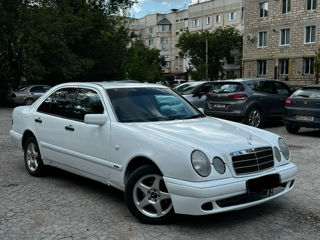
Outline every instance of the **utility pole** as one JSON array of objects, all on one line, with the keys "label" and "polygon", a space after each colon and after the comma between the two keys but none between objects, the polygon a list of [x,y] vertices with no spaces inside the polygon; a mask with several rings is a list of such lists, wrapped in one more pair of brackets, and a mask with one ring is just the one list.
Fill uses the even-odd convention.
[{"label": "utility pole", "polygon": [[205,34],[206,38],[206,81],[208,81],[208,33]]}]

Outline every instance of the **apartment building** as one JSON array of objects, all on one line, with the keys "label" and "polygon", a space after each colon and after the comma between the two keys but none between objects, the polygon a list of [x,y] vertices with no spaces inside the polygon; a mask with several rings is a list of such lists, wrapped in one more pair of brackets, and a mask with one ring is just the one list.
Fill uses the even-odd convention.
[{"label": "apartment building", "polygon": [[[201,2],[195,4],[189,5],[187,9],[182,10],[172,9],[170,13],[165,14],[157,13],[146,15],[145,17],[138,19],[133,19],[129,27],[136,32],[136,33],[146,46],[160,50],[160,54],[165,57],[166,64],[163,70],[166,76],[171,76],[175,78],[184,78],[189,68],[189,60],[184,58],[182,60],[179,56],[179,50],[176,46],[177,43],[181,34],[186,31],[194,32],[205,31],[212,31],[218,27],[235,26],[240,32],[243,28],[243,0],[213,0],[209,1]],[[239,61],[238,62],[239,52],[234,51],[231,58],[225,60],[224,67],[226,76],[238,77],[241,75]]]},{"label": "apartment building", "polygon": [[314,65],[315,57],[315,53],[320,47],[320,3],[315,0],[246,0],[245,2],[243,63],[243,71],[244,77],[263,77],[274,78],[287,81],[294,85],[301,85],[310,84],[315,82],[315,69]]}]

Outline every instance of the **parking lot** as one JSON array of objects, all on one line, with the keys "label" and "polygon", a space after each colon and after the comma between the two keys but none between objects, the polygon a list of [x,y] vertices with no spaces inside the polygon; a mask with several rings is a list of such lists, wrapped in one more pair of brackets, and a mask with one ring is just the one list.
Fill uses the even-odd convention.
[{"label": "parking lot", "polygon": [[35,178],[30,176],[25,169],[23,158],[23,153],[14,146],[8,133],[11,126],[11,109],[0,109],[0,239],[135,239],[277,239],[320,239],[320,130],[303,129],[296,135],[289,135],[279,122],[268,124],[264,129],[280,135],[288,142],[292,155],[291,159],[299,167],[295,187],[289,194],[259,206],[239,211],[207,216],[196,217],[177,215],[172,224],[156,226],[140,224],[129,212],[124,201],[123,193],[115,189],[104,185],[60,170],[51,168],[47,176],[43,178]]}]

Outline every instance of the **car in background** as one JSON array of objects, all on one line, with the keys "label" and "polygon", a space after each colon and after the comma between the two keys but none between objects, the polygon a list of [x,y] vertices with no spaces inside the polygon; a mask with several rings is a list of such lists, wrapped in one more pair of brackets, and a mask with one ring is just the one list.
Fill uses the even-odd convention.
[{"label": "car in background", "polygon": [[215,82],[200,81],[202,82],[188,82],[175,87],[173,90],[184,97],[186,99],[195,106],[199,108],[204,108],[204,103],[206,99],[206,95],[211,89],[214,83]]},{"label": "car in background", "polygon": [[186,80],[182,79],[177,79],[173,81],[173,86],[175,87],[186,82]]},{"label": "car in background", "polygon": [[320,128],[320,84],[314,85],[304,87],[301,89],[296,91],[292,96],[287,98],[285,102],[284,121],[286,129],[290,133],[297,133],[301,127],[312,128]]},{"label": "car in background", "polygon": [[51,88],[51,86],[45,85],[33,85],[31,86],[24,87],[16,91],[13,91],[10,96],[9,94],[8,102],[13,104],[15,105],[19,105],[23,104],[26,105],[30,105],[41,96]]},{"label": "car in background", "polygon": [[293,90],[286,84],[280,81],[269,79],[236,79],[234,80],[227,80],[215,82],[211,90],[207,96],[207,99],[205,103],[204,112],[207,115],[232,120],[241,121],[253,127],[260,127],[267,119],[282,119],[284,111],[284,105],[286,98],[292,94]]}]

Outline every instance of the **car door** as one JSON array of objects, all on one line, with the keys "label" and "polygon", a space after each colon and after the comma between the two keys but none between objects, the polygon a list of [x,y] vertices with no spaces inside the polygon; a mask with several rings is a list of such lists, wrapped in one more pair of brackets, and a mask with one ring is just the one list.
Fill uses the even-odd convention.
[{"label": "car door", "polygon": [[277,115],[283,115],[284,111],[284,107],[285,99],[290,96],[290,90],[288,86],[283,83],[279,82],[274,82],[274,85],[277,92],[278,102],[276,106],[277,109],[276,110]]},{"label": "car door", "polygon": [[110,121],[107,121],[103,126],[88,124],[84,123],[84,118],[86,114],[105,114],[109,120],[109,117],[103,102],[102,97],[98,90],[90,88],[82,88],[80,87],[76,98],[74,102],[71,118],[66,121],[65,128],[66,146],[70,154],[67,157],[67,164],[75,169],[80,171],[89,177],[98,180],[102,180],[108,178],[109,168],[117,168],[117,166],[109,161],[109,157],[110,153],[109,149],[110,141]]},{"label": "car door", "polygon": [[211,83],[206,83],[199,86],[195,91],[195,95],[194,93],[192,102],[196,107],[200,108],[204,108],[204,104],[206,99],[206,93],[208,93],[211,89],[213,84]]},{"label": "car door", "polygon": [[56,162],[61,164],[65,164],[67,151],[66,146],[67,140],[66,136],[65,127],[68,123],[70,116],[73,103],[78,91],[78,87],[69,87],[65,88],[61,88],[56,91],[44,100],[33,114],[34,122],[39,145],[41,153],[45,163]]},{"label": "car door", "polygon": [[262,81],[255,82],[254,85],[254,89],[255,93],[252,100],[253,103],[258,105],[262,110],[264,112],[265,116],[269,116],[276,115],[278,107],[277,105],[279,104],[279,99],[274,86],[273,81],[267,80],[260,80]]}]

